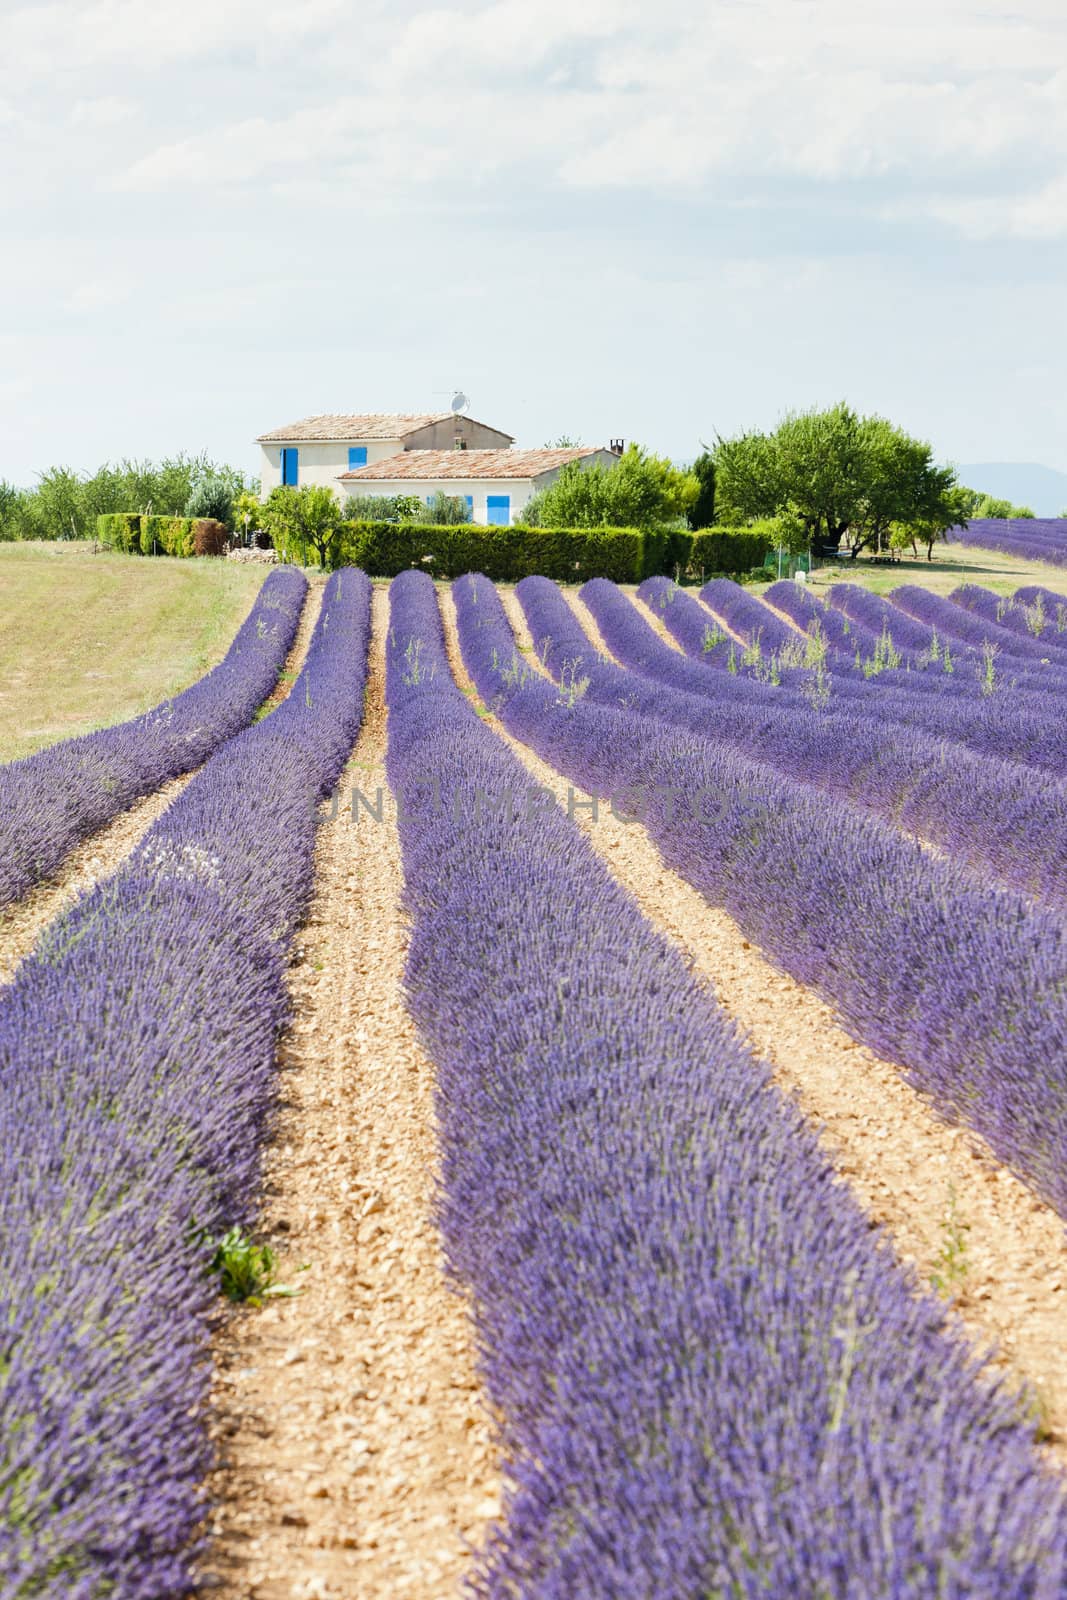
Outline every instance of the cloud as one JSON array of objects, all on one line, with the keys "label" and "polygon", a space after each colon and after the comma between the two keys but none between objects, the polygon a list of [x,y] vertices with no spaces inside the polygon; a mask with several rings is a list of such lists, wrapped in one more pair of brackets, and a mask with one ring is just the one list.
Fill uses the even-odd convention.
[{"label": "cloud", "polygon": [[[788,180],[819,186],[866,185],[870,197],[851,196],[873,216],[900,214],[899,190],[915,196],[910,215],[970,230],[968,204],[954,205],[951,191],[1027,168],[1054,192],[1067,151],[1067,45],[1056,6],[1029,0],[1023,15],[1011,19],[985,0],[970,6],[877,0],[860,10],[836,0],[772,0],[693,7],[688,0],[661,0],[653,12],[628,0],[473,0],[452,7],[398,6],[366,13],[353,51],[335,34],[339,0],[317,0],[299,24],[333,56],[311,95],[284,97],[281,111],[220,120],[201,131],[145,149],[111,180],[119,188],[142,191],[290,181],[299,173],[355,180],[364,199],[431,190],[460,202],[497,181],[535,192],[641,189],[691,191],[725,182],[736,187]],[[189,1],[206,19],[198,45],[206,49],[241,30],[260,43],[284,37],[294,15],[268,0],[253,22],[244,0]],[[127,12],[126,0],[97,0],[83,11]],[[1020,212],[1013,227],[1049,226]]]},{"label": "cloud", "polygon": [[1067,237],[1067,175],[1036,188],[1013,194],[1000,193],[966,198],[943,196],[931,199],[927,207],[928,214],[974,240],[1005,238],[1038,241]]},{"label": "cloud", "polygon": [[137,108],[132,101],[112,95],[91,99],[79,100],[71,107],[70,120],[75,127],[93,129],[112,127],[127,120],[136,114]]}]

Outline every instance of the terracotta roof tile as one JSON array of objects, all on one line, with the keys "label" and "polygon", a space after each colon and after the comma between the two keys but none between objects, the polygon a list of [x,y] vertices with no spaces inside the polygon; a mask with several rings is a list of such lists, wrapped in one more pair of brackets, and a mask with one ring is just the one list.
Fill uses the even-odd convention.
[{"label": "terracotta roof tile", "polygon": [[309,417],[259,436],[256,442],[321,441],[347,441],[353,439],[399,439],[429,424],[449,420],[452,416],[451,411],[431,414],[325,414]]},{"label": "terracotta roof tile", "polygon": [[429,450],[410,450],[339,475],[339,481],[353,483],[410,480],[469,479],[529,479],[578,459],[599,453],[601,447],[525,450],[507,449]]}]

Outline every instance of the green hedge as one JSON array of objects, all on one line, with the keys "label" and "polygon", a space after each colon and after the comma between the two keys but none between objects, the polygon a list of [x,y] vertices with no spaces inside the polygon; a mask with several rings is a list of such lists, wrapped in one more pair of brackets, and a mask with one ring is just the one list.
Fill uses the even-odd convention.
[{"label": "green hedge", "polygon": [[357,522],[345,525],[338,546],[336,565],[360,565],[370,576],[393,577],[411,566],[419,566],[440,578],[453,578],[476,570],[494,581],[512,582],[533,573],[571,584],[599,575],[624,583],[638,582],[645,574],[646,540],[641,531],[599,528],[560,530],[522,527],[487,527],[468,524],[449,526]]},{"label": "green hedge", "polygon": [[142,516],[140,539],[142,552],[146,554],[156,553],[179,557],[188,557],[194,553],[193,532],[193,519],[185,517],[174,517],[158,515]]},{"label": "green hedge", "polygon": [[98,516],[96,520],[96,535],[98,540],[111,548],[129,553],[139,553],[141,549],[140,540],[141,516],[136,513],[112,513]]},{"label": "green hedge", "polygon": [[213,520],[132,513],[112,513],[98,516],[96,520],[96,538],[110,548],[128,553],[157,554],[179,557],[190,557],[196,554],[220,554],[228,536],[223,525]]},{"label": "green hedge", "polygon": [[692,543],[688,556],[688,571],[698,579],[702,571],[708,575],[712,573],[733,575],[745,573],[763,564],[769,549],[767,535],[761,532],[744,529],[713,529],[700,530],[691,536]]}]

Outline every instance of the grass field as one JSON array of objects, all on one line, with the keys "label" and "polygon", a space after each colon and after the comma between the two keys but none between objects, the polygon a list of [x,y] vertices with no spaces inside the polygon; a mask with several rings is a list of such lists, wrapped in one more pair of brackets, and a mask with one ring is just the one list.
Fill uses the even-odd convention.
[{"label": "grass field", "polygon": [[131,717],[186,686],[220,660],[253,601],[268,568],[216,560],[154,560],[111,553],[92,554],[89,545],[34,543],[0,543],[0,762],[19,758],[53,741]]},{"label": "grass field", "polygon": [[881,596],[902,584],[918,585],[944,596],[965,582],[978,584],[1001,594],[1010,594],[1021,585],[1038,584],[1067,596],[1067,569],[1040,562],[1023,560],[961,544],[935,546],[934,561],[905,559],[893,564],[875,564],[861,555],[854,564],[849,560],[817,569],[811,578],[816,587],[847,581],[859,583]]}]

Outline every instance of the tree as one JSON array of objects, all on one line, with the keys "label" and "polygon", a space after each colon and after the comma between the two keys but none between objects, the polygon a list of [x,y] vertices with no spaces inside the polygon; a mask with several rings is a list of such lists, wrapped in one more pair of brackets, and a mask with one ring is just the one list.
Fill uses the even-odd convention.
[{"label": "tree", "polygon": [[956,481],[952,470],[935,465],[930,446],[907,435],[882,417],[861,417],[843,402],[827,410],[787,414],[773,434],[749,433],[730,440],[718,439],[714,453],[717,521],[729,524],[787,515],[802,525],[809,545],[816,554],[836,554],[842,537],[849,534],[853,559],[867,545],[882,549],[895,525],[927,529],[938,520],[945,529],[958,519],[958,508],[949,498]]},{"label": "tree", "polygon": [[691,471],[698,483],[698,491],[688,511],[688,522],[691,530],[696,531],[710,526],[715,522],[716,506],[716,475],[714,457],[706,448],[693,464]]},{"label": "tree", "polygon": [[231,478],[225,474],[213,472],[202,476],[193,488],[184,508],[184,516],[198,519],[211,518],[232,529],[234,516],[234,486]]},{"label": "tree", "polygon": [[26,495],[14,485],[0,478],[0,541],[11,541],[25,537],[26,517]]},{"label": "tree", "polygon": [[965,488],[964,493],[968,498],[969,504],[965,521],[984,520],[1034,519],[1035,512],[1027,506],[1017,506],[1006,499],[999,499],[991,495]]},{"label": "tree", "polygon": [[843,402],[829,410],[788,413],[773,434],[750,433],[734,440],[719,440],[715,452],[717,492],[725,508],[742,512],[744,520],[774,516],[790,505],[805,524],[810,545],[819,552],[834,550],[859,511],[864,480],[859,417]]},{"label": "tree", "polygon": [[300,487],[277,487],[272,490],[261,513],[262,526],[269,534],[275,547],[288,559],[295,559],[298,552],[302,561],[306,560],[306,552],[309,545],[316,551],[321,567],[331,566],[336,556],[339,538],[343,528],[341,509],[331,489],[324,485],[307,485]]},{"label": "tree", "polygon": [[680,522],[696,500],[700,485],[694,474],[680,471],[666,458],[658,457],[631,443],[614,465],[606,466],[598,462],[585,466],[578,460],[564,465],[554,482],[531,499],[523,510],[523,522],[531,526],[554,527],[579,527],[602,526],[649,528]]},{"label": "tree", "polygon": [[935,465],[931,446],[913,438],[881,417],[867,417],[860,422],[859,429],[864,455],[863,486],[858,513],[849,529],[853,560],[863,548],[872,545],[879,552],[891,542],[891,529],[909,538],[912,530],[928,544],[928,559],[932,559],[932,543],[959,519],[960,500],[953,497],[955,478],[952,469]]}]

